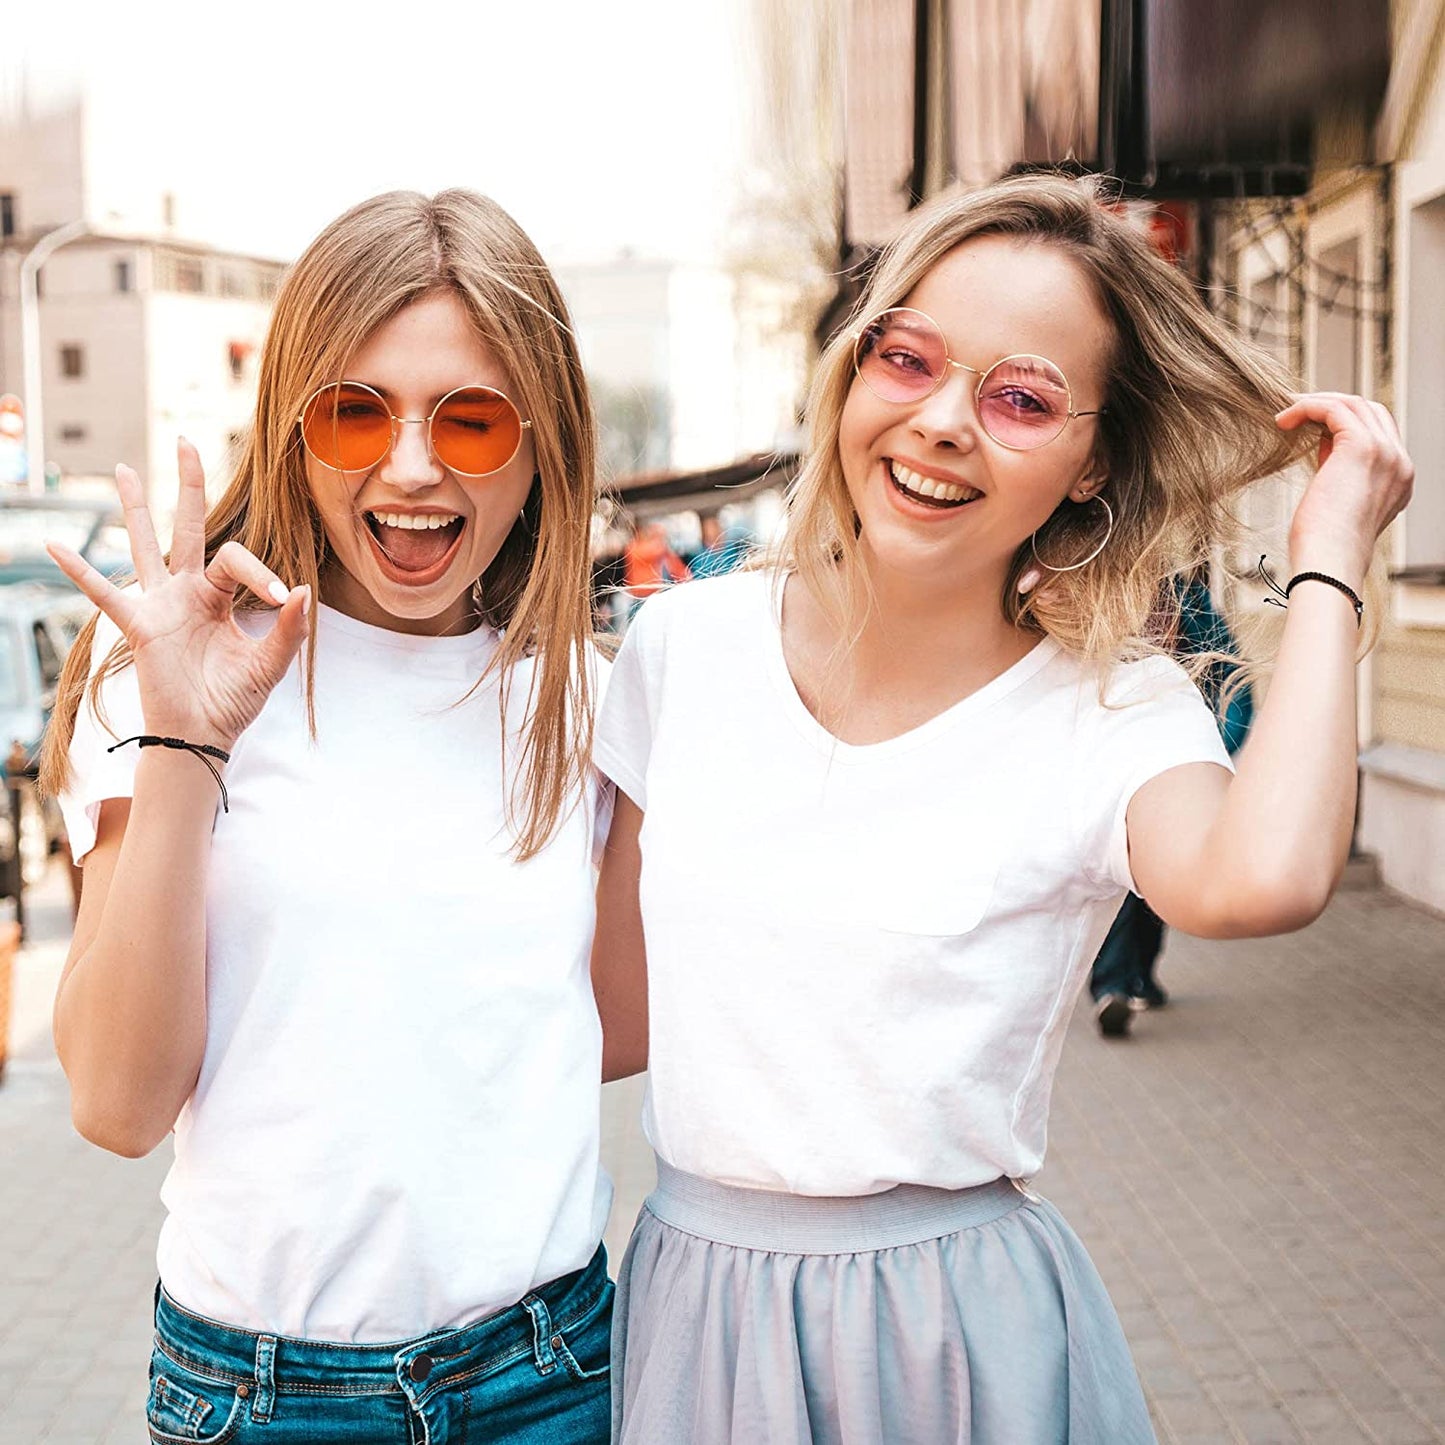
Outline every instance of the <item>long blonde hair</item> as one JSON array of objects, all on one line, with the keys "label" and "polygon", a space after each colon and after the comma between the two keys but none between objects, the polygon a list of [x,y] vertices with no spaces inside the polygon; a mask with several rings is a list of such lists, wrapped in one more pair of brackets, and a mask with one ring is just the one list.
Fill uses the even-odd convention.
[{"label": "long blonde hair", "polygon": [[[819,359],[809,401],[810,449],[790,496],[788,527],[778,561],[796,571],[832,616],[844,649],[863,627],[870,601],[859,560],[858,521],[844,482],[838,448],[840,419],[853,380],[853,339],[868,317],[903,303],[933,265],[974,236],[998,235],[1059,247],[1081,268],[1097,294],[1114,332],[1095,459],[1115,518],[1112,536],[1094,561],[1076,570],[1048,575],[1046,583],[1020,595],[1016,582],[1033,563],[1027,539],[1015,554],[999,601],[1004,617],[1017,625],[1048,634],[1079,657],[1102,665],[1170,642],[1178,623],[1178,589],[1170,581],[1206,562],[1213,545],[1231,539],[1239,530],[1231,505],[1245,487],[1298,461],[1319,435],[1315,427],[1284,434],[1273,417],[1293,399],[1288,377],[1273,359],[1210,315],[1183,274],[1156,254],[1146,237],[1115,211],[1103,180],[1030,175],[935,200],[913,212],[881,257],[851,315]],[[1064,501],[1037,534],[1038,551],[1047,558],[1084,557],[1096,542],[1094,508]]]},{"label": "long blonde hair", "polygon": [[[488,671],[499,674],[503,719],[516,662],[535,653],[528,726],[520,744],[516,850],[521,859],[537,853],[553,833],[585,769],[591,741],[593,700],[585,647],[591,634],[589,528],[596,487],[595,421],[568,312],[554,277],[527,235],[495,201],[456,188],[431,196],[395,191],[364,201],[327,226],[299,258],[280,289],[261,359],[255,417],[228,487],[207,518],[206,560],[226,541],[236,539],[290,585],[309,584],[314,592],[331,553],[309,489],[297,419],[305,400],[319,385],[343,378],[348,360],[377,327],[429,292],[451,291],[465,307],[480,339],[503,364],[517,389],[516,404],[531,420],[537,475],[525,509],[480,580],[478,610],[484,621],[503,631],[503,641]],[[41,786],[58,793],[67,782],[69,746],[90,666],[94,619],[78,639],[63,674],[42,760]],[[96,672],[90,698],[98,705],[101,682],[129,661],[129,648],[121,642]],[[304,665],[308,716],[314,736],[315,610]],[[242,592],[238,606],[261,606]]]}]

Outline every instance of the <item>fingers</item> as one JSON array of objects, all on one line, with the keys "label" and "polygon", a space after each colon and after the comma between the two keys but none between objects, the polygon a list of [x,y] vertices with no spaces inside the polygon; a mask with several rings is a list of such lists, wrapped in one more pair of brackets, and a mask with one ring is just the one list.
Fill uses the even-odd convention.
[{"label": "fingers", "polygon": [[134,603],[123,589],[118,588],[70,548],[57,543],[46,543],[46,550],[65,575],[71,579],[83,594],[113,621],[127,636],[134,616]]},{"label": "fingers", "polygon": [[1356,395],[1337,392],[1300,393],[1291,405],[1277,415],[1277,423],[1284,429],[1291,429],[1305,421],[1314,421],[1322,424],[1337,434],[1351,429],[1358,434],[1371,436],[1386,446],[1397,448],[1403,445],[1392,414],[1381,403]]},{"label": "fingers", "polygon": [[280,609],[275,626],[257,645],[262,664],[274,686],[285,674],[309,634],[310,586],[302,586],[293,590]]},{"label": "fingers", "polygon": [[278,606],[284,604],[292,594],[292,590],[247,549],[236,541],[225,542],[205,570],[205,578],[230,601],[240,586],[244,586],[269,605]]},{"label": "fingers", "polygon": [[169,574],[157,540],[141,482],[136,472],[122,463],[116,467],[115,476],[136,573],[143,590],[164,580]]},{"label": "fingers", "polygon": [[1289,430],[1309,421],[1325,426],[1327,435],[1321,445],[1320,462],[1322,466],[1341,441],[1359,447],[1376,460],[1396,467],[1409,465],[1403,443],[1393,417],[1385,406],[1359,396],[1333,392],[1299,394],[1291,405],[1276,415],[1276,422],[1282,429]]},{"label": "fingers", "polygon": [[204,563],[206,506],[204,471],[196,448],[182,437],[177,446],[180,483],[172,537],[171,559],[172,571],[200,570]]}]

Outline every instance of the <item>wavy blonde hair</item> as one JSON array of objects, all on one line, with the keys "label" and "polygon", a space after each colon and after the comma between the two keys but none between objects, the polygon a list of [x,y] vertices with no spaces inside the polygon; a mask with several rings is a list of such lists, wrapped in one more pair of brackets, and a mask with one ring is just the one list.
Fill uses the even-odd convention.
[{"label": "wavy blonde hair", "polygon": [[[935,200],[914,211],[880,258],[847,322],[824,350],[814,376],[809,403],[810,449],[790,494],[788,526],[777,561],[798,574],[831,615],[845,651],[864,626],[871,601],[859,559],[857,518],[843,478],[838,442],[842,410],[854,380],[853,339],[867,318],[904,303],[931,268],[956,247],[978,236],[1006,236],[1063,250],[1088,278],[1114,331],[1094,460],[1114,514],[1114,531],[1096,559],[1075,571],[1048,574],[1044,584],[1020,595],[1016,582],[1034,564],[1028,539],[1016,552],[999,603],[1007,621],[1051,636],[1082,659],[1101,665],[1169,645],[1178,627],[1178,577],[1207,562],[1212,547],[1240,532],[1231,504],[1245,488],[1303,458],[1319,435],[1313,426],[1282,433],[1273,417],[1293,399],[1288,374],[1267,354],[1210,315],[1185,276],[1156,253],[1146,237],[1112,208],[1115,199],[1103,179],[1031,174]],[[1095,508],[1064,500],[1036,535],[1044,557],[1084,557],[1097,541]]]},{"label": "wavy blonde hair", "polygon": [[[516,853],[523,860],[538,852],[553,834],[585,770],[590,751],[593,709],[586,648],[591,634],[589,528],[596,490],[596,423],[564,300],[553,275],[526,234],[495,201],[454,188],[430,198],[412,192],[389,192],[361,203],[328,225],[298,259],[281,286],[262,353],[255,415],[228,487],[206,519],[206,560],[228,540],[236,539],[289,584],[317,585],[331,554],[308,484],[297,420],[305,401],[320,385],[343,378],[349,359],[377,328],[423,296],[446,290],[462,302],[481,341],[508,370],[522,414],[531,418],[537,473],[524,510],[480,580],[477,610],[504,638],[487,672],[499,674],[503,719],[516,662],[533,654],[538,660],[529,691],[530,720],[519,749]],[[41,786],[54,794],[69,778],[68,750],[90,667],[93,619],[67,661],[42,757]],[[121,642],[96,671],[90,698],[98,706],[101,683],[129,661],[129,648]],[[314,736],[315,610],[304,665],[308,719]],[[237,606],[260,609],[261,604],[242,591]]]}]

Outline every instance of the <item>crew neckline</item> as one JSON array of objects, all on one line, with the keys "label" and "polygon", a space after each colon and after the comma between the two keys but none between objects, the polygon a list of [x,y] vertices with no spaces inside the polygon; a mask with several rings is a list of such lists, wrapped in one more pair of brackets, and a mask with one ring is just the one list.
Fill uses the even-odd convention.
[{"label": "crew neckline", "polygon": [[479,651],[491,652],[500,636],[495,629],[485,623],[466,633],[447,635],[418,634],[399,632],[357,619],[326,603],[319,603],[318,620],[327,630],[368,642],[375,645],[413,653],[423,653],[429,656],[467,656]]},{"label": "crew neckline", "polygon": [[829,754],[834,760],[864,762],[925,745],[969,716],[995,705],[1042,670],[1061,650],[1057,641],[1046,635],[1020,659],[980,687],[918,725],[892,737],[869,743],[850,743],[836,737],[811,712],[802,699],[788,667],[782,639],[782,612],[785,589],[793,572],[759,573],[767,584],[761,591],[768,632],[765,664],[791,722],[807,741]]}]

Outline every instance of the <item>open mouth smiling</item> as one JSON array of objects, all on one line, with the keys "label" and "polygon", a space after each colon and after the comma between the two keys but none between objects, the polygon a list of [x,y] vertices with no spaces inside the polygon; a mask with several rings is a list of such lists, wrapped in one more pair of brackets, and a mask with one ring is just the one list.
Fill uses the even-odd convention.
[{"label": "open mouth smiling", "polygon": [[461,514],[446,512],[397,512],[367,509],[363,514],[368,534],[384,570],[402,580],[422,582],[432,580],[445,569],[461,540],[466,524]]},{"label": "open mouth smiling", "polygon": [[922,475],[896,460],[887,458],[886,463],[891,484],[905,497],[918,504],[939,509],[955,509],[966,505],[984,495],[979,490],[960,483],[953,483]]}]

